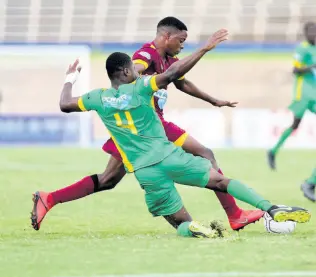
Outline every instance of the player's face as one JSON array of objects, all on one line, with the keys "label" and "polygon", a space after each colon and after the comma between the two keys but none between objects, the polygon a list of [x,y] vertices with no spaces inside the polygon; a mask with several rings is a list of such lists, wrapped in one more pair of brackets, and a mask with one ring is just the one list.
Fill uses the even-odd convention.
[{"label": "player's face", "polygon": [[127,79],[128,79],[128,83],[130,83],[134,81],[138,78],[139,74],[137,70],[135,69],[135,65],[131,61],[129,66],[126,71]]},{"label": "player's face", "polygon": [[311,43],[315,44],[316,42],[316,24],[313,24],[315,25],[311,25],[307,30],[306,35],[307,40]]},{"label": "player's face", "polygon": [[167,49],[166,53],[170,56],[175,56],[179,54],[184,47],[184,43],[187,38],[187,32],[185,31],[178,31],[174,33],[171,33],[168,37],[166,41],[166,49]]}]

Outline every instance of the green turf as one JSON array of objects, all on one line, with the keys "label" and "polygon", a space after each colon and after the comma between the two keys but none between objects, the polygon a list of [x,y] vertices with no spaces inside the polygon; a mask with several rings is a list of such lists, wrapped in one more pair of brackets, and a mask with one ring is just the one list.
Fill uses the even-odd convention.
[{"label": "green turf", "polygon": [[[0,276],[7,277],[92,276],[108,274],[155,273],[251,271],[265,272],[270,271],[299,271],[316,269],[316,224],[314,218],[310,223],[298,225],[294,234],[286,236],[269,234],[264,231],[262,222],[255,224],[226,240],[197,239],[177,237],[174,230],[160,218],[154,218],[147,212],[143,198],[143,193],[131,174],[113,191],[100,193],[78,201],[57,206],[49,213],[39,233],[30,228],[29,213],[32,207],[31,193],[36,190],[53,190],[73,182],[86,175],[101,172],[106,164],[107,158],[100,149],[88,150],[53,148],[49,149],[41,148],[0,149],[0,227]],[[307,201],[299,190],[299,183],[311,173],[315,160],[316,151],[282,151],[278,160],[279,172],[269,172],[265,162],[265,153],[261,151],[242,151],[223,150],[215,152],[223,170],[227,175],[244,181],[276,203],[304,206],[316,214],[316,205]],[[225,216],[212,192],[194,188],[180,188],[184,202],[195,218],[205,223],[213,219],[221,219],[227,224]]]}]

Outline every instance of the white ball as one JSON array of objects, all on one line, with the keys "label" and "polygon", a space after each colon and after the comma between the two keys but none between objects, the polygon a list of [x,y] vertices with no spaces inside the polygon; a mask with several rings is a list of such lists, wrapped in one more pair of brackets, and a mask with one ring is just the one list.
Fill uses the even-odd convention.
[{"label": "white ball", "polygon": [[292,221],[278,222],[274,221],[271,216],[267,213],[265,213],[263,217],[264,219],[264,225],[267,232],[272,233],[283,234],[287,234],[291,233],[295,230],[296,224],[297,223]]}]

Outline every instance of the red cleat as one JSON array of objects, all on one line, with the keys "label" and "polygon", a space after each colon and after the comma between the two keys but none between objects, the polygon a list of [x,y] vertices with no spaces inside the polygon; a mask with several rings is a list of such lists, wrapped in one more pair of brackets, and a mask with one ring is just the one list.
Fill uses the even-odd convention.
[{"label": "red cleat", "polygon": [[31,222],[32,226],[35,230],[39,230],[40,228],[41,223],[47,213],[52,207],[48,202],[47,200],[48,200],[49,193],[37,191],[33,196],[33,203],[34,201],[33,209],[31,215]]},{"label": "red cleat", "polygon": [[242,229],[249,224],[254,223],[259,220],[263,216],[265,212],[260,210],[242,210],[241,214],[237,217],[232,216],[228,217],[230,225],[233,230],[238,231]]}]

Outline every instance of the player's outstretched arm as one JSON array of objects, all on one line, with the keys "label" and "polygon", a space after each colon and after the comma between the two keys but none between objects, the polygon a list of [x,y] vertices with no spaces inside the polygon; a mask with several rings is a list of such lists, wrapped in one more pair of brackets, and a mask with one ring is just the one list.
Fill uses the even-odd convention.
[{"label": "player's outstretched arm", "polygon": [[294,74],[305,74],[310,72],[314,70],[316,70],[316,64],[309,66],[294,66],[293,71]]},{"label": "player's outstretched arm", "polygon": [[79,97],[73,97],[72,94],[72,87],[76,80],[80,72],[81,68],[80,66],[79,68],[79,61],[78,59],[71,65],[70,65],[66,73],[66,78],[61,94],[60,99],[60,103],[59,103],[61,111],[67,113],[74,112],[78,112],[82,111],[78,104]]},{"label": "player's outstretched arm", "polygon": [[156,84],[158,88],[163,88],[170,83],[175,81],[188,72],[206,53],[216,47],[216,45],[226,40],[227,40],[228,33],[226,29],[221,29],[210,36],[205,45],[196,51],[192,54],[188,56],[183,59],[176,62],[169,67],[167,71],[163,73],[156,76]]},{"label": "player's outstretched arm", "polygon": [[186,78],[182,80],[176,80],[174,83],[177,88],[187,94],[205,101],[217,107],[224,107],[222,106],[235,107],[239,103],[237,102],[233,102],[221,100],[219,100],[204,92],[187,79]]}]

